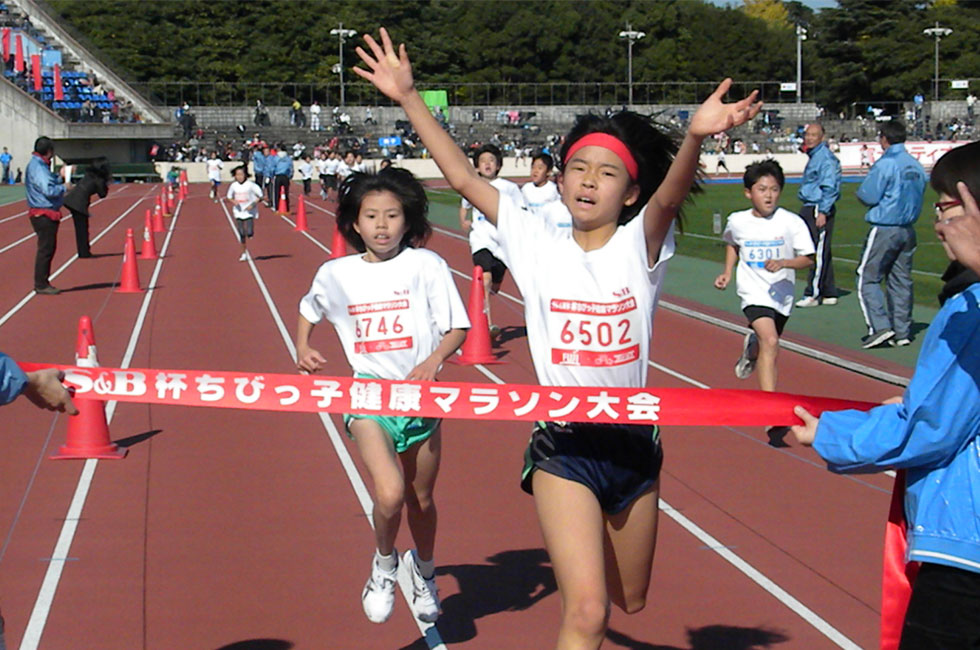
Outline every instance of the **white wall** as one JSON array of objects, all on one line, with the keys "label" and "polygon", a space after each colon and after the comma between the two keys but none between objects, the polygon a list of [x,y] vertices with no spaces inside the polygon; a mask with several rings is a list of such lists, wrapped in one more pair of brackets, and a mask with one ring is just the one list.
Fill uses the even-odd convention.
[{"label": "white wall", "polygon": [[17,168],[25,169],[32,153],[35,140],[42,135],[54,138],[63,137],[66,131],[66,125],[59,116],[34,100],[9,81],[0,80],[0,147],[6,146],[13,157],[11,164],[11,173],[15,174]]},{"label": "white wall", "polygon": [[[395,162],[397,166],[407,169],[420,179],[443,178],[433,159],[405,159]],[[189,183],[207,182],[206,163],[181,163],[157,162],[154,167],[163,178],[172,166],[177,166],[187,170]],[[809,157],[801,153],[793,154],[775,154],[774,159],[778,161],[786,174],[801,174]],[[530,174],[530,160],[525,160],[518,166],[516,158],[506,158],[500,175],[506,178],[528,178]],[[727,166],[732,174],[741,174],[748,165],[764,159],[761,154],[745,154],[737,155],[731,154],[726,157]],[[709,174],[713,174],[716,168],[717,156],[702,156],[705,169]],[[231,182],[231,170],[240,164],[236,161],[226,161],[222,176],[225,182]],[[298,165],[294,160],[294,180],[299,180]],[[381,159],[366,159],[367,164],[377,166]]]}]

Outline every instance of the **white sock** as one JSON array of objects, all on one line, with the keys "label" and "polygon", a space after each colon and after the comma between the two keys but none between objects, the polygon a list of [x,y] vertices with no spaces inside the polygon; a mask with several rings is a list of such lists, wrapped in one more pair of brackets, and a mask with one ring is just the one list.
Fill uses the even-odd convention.
[{"label": "white sock", "polygon": [[421,576],[425,579],[432,579],[434,576],[434,558],[428,561],[424,561],[419,557],[418,553],[413,551],[416,564],[417,565]]},{"label": "white sock", "polygon": [[378,564],[381,569],[389,573],[393,573],[397,568],[397,554],[394,552],[386,556],[381,554],[379,550],[376,549],[375,557]]}]

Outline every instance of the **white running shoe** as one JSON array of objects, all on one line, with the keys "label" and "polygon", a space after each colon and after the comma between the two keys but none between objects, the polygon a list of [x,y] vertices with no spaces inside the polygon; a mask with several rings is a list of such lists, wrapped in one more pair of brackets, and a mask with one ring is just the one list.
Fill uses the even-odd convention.
[{"label": "white running shoe", "polygon": [[415,551],[410,550],[405,552],[402,560],[411,578],[413,588],[412,601],[412,607],[417,617],[424,622],[433,623],[439,618],[440,602],[434,578],[427,579],[423,578],[415,560]]},{"label": "white running shoe", "polygon": [[838,303],[838,297],[825,297],[821,299],[821,304],[825,306],[832,306]]},{"label": "white running shoe", "polygon": [[243,262],[247,260],[247,253],[242,253],[240,256],[238,261]]},{"label": "white running shoe", "polygon": [[820,305],[820,300],[811,296],[806,296],[801,299],[795,303],[796,306],[801,308],[816,307]]},{"label": "white running shoe", "polygon": [[746,333],[743,343],[743,351],[735,365],[734,371],[737,378],[742,379],[747,379],[754,370],[755,365],[758,355],[758,338],[754,332]]},{"label": "white running shoe", "polygon": [[[397,564],[394,572],[386,572],[378,565],[377,558],[373,557],[371,574],[365,585],[362,595],[362,605],[367,618],[372,622],[380,624],[388,620],[392,612],[395,599],[395,590],[397,579]],[[393,550],[396,561],[398,557],[397,551]]]}]

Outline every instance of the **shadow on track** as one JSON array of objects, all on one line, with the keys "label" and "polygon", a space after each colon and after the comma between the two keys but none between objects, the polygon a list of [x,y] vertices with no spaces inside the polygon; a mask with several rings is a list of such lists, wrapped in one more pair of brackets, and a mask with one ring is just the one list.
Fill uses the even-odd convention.
[{"label": "shadow on track", "polygon": [[680,648],[673,646],[659,645],[636,640],[622,633],[609,629],[606,636],[608,640],[622,647],[632,650],[755,650],[772,647],[774,644],[786,642],[790,639],[784,634],[776,630],[763,628],[738,627],[725,625],[712,625],[687,631],[690,648]]},{"label": "shadow on track", "polygon": [[291,642],[279,639],[251,639],[233,643],[216,648],[215,650],[290,650],[296,646]]},{"label": "shadow on track", "polygon": [[164,430],[159,429],[155,429],[114,441],[119,447],[128,448],[152,438]]},{"label": "shadow on track", "polygon": [[70,288],[62,289],[62,293],[76,292],[83,291],[104,289],[117,287],[117,283],[113,282],[103,282],[99,283],[95,283],[75,286]]},{"label": "shadow on track", "polygon": [[441,638],[447,643],[458,643],[475,638],[477,634],[476,623],[477,619],[500,612],[525,610],[557,590],[553,572],[549,564],[546,551],[542,548],[504,551],[487,558],[488,564],[451,565],[437,568],[437,575],[453,575],[459,586],[459,593],[448,597],[442,603],[443,614],[439,618],[437,625]]}]

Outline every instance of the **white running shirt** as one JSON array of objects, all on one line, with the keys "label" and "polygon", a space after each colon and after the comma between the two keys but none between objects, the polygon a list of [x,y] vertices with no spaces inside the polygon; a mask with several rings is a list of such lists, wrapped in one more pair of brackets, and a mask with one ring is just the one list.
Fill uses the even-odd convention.
[{"label": "white running shirt", "polygon": [[207,159],[207,170],[209,181],[216,181],[220,182],[221,178],[221,171],[223,168],[223,162],[219,159]]},{"label": "white running shirt", "polygon": [[525,316],[530,350],[539,384],[564,386],[642,387],[646,382],[653,317],[667,263],[674,251],[673,232],[669,231],[661,249],[658,262],[652,269],[647,266],[647,249],[642,220],[639,216],[618,229],[602,249],[586,252],[567,234],[547,225],[540,219],[530,218],[525,208],[501,193],[498,211],[498,240],[513,276],[525,300]]},{"label": "white running shirt", "polygon": [[547,204],[554,201],[560,200],[560,196],[556,184],[550,180],[540,187],[531,182],[527,182],[520,188],[526,205],[531,212],[535,214],[540,214]]},{"label": "white running shirt", "polygon": [[467,329],[470,323],[446,262],[434,252],[424,249],[407,248],[390,260],[374,263],[366,262],[360,253],[328,261],[320,267],[308,292],[299,305],[300,314],[314,325],[326,317],[334,326],[353,372],[385,379],[403,379],[433,352],[450,329]]},{"label": "white running shirt", "polygon": [[[226,195],[227,199],[233,201],[234,205],[233,210],[233,216],[237,219],[243,219],[258,218],[258,201],[263,198],[263,193],[257,184],[250,180],[246,180],[243,184],[236,181],[230,184]],[[248,209],[243,209],[250,204],[252,206]]]},{"label": "white running shirt", "polygon": [[723,237],[724,242],[738,247],[738,259],[736,275],[736,289],[741,301],[741,308],[748,306],[758,306],[769,307],[786,316],[790,315],[793,304],[795,285],[795,269],[785,268],[773,273],[763,268],[768,259],[791,259],[798,256],[814,254],[815,250],[808,228],[801,217],[783,208],[778,208],[768,217],[763,218],[754,216],[751,209],[735,212],[729,215]]},{"label": "white running shirt", "polygon": [[[506,263],[496,238],[496,228],[486,218],[484,214],[473,206],[467,199],[463,198],[461,204],[464,209],[472,210],[471,219],[472,226],[469,235],[471,254],[485,248],[489,250],[494,257],[500,259]],[[509,195],[516,204],[523,206],[524,200],[520,187],[511,181],[499,177],[489,181],[491,185],[497,188],[501,196]]]}]

